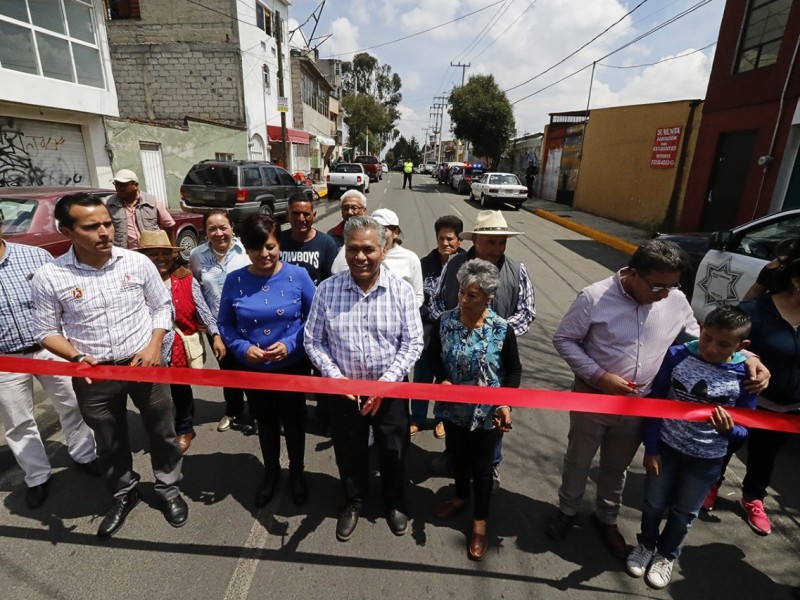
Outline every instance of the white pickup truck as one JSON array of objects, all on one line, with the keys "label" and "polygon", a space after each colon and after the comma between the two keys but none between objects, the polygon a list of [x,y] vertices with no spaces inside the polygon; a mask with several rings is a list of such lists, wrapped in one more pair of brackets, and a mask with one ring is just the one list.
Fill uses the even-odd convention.
[{"label": "white pickup truck", "polygon": [[346,191],[355,189],[363,193],[369,193],[369,178],[365,172],[362,164],[358,163],[339,163],[331,170],[326,179],[328,191],[328,197],[332,199],[337,199]]},{"label": "white pickup truck", "polygon": [[682,289],[690,299],[695,314],[700,322],[715,306],[723,304],[736,304],[741,301],[766,263],[774,258],[774,251],[778,244],[785,240],[800,238],[800,209],[791,209],[766,216],[731,229],[710,234],[661,234],[659,238],[674,241],[689,254],[691,270],[681,279]]}]

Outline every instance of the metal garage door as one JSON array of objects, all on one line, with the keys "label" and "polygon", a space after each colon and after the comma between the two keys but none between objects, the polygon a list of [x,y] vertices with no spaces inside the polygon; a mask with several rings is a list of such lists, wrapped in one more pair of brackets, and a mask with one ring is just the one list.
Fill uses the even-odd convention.
[{"label": "metal garage door", "polygon": [[31,120],[0,116],[0,187],[17,186],[90,186],[91,181],[82,131],[79,125]]}]

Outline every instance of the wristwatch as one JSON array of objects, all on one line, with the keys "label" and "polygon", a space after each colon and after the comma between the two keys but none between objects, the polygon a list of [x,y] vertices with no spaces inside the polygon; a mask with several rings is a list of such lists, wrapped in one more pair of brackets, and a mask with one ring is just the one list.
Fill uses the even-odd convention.
[{"label": "wristwatch", "polygon": [[88,355],[84,354],[77,354],[71,358],[70,361],[72,362],[79,363],[83,361],[83,359]]}]

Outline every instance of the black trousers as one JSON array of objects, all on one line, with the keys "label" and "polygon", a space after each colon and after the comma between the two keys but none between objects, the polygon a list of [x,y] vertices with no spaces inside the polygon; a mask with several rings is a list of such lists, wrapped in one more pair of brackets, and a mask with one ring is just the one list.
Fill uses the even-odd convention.
[{"label": "black trousers", "polygon": [[88,384],[82,377],[72,379],[72,383],[84,421],[94,431],[98,458],[109,490],[117,498],[122,498],[137,486],[140,476],[134,471],[129,440],[127,416],[127,402],[128,396],[139,410],[150,444],[149,449],[152,468],[155,476],[155,491],[162,500],[169,500],[179,495],[178,484],[180,480],[183,458],[177,443],[174,425],[174,408],[167,384],[110,380],[98,381]]},{"label": "black trousers", "polygon": [[[244,390],[239,388],[223,387],[223,396],[226,404],[225,415],[231,417],[237,417],[244,411]],[[217,361],[221,370],[245,370],[246,368],[238,362],[232,352],[228,350],[223,358]],[[213,343],[209,338],[209,346]]]},{"label": "black trousers", "polygon": [[412,177],[413,173],[404,173],[403,178],[403,189],[405,189],[406,185],[407,182],[410,189],[412,185]]},{"label": "black trousers", "polygon": [[408,399],[384,398],[375,416],[361,416],[357,403],[342,396],[331,396],[329,402],[335,455],[342,485],[347,502],[359,506],[363,505],[369,493],[369,456],[368,447],[369,427],[372,426],[378,452],[383,501],[386,510],[398,509],[405,513],[404,491],[405,473],[404,469],[405,459],[410,441],[408,406]]},{"label": "black trousers", "polygon": [[767,487],[769,486],[778,452],[790,434],[786,432],[767,430],[753,428],[749,430],[746,471],[742,487],[743,494],[747,500],[758,499],[763,500],[767,495]]},{"label": "black trousers", "polygon": [[177,435],[181,435],[193,433],[193,419],[195,411],[193,392],[190,385],[178,384],[170,384],[170,388],[173,402],[175,409],[175,431]]},{"label": "black trousers", "polygon": [[[246,390],[252,416],[259,424],[259,439],[265,470],[268,474],[280,470],[280,427],[283,425],[291,472],[302,472],[304,468],[306,417],[305,392],[282,392],[267,390]],[[278,371],[272,371],[276,374],[309,375],[311,370],[310,362],[304,360],[300,363]]]},{"label": "black trousers", "polygon": [[472,478],[474,490],[473,506],[474,520],[484,520],[488,518],[493,481],[492,474],[492,464],[495,453],[495,448],[500,438],[500,432],[497,428],[487,429],[480,428],[472,431],[446,420],[443,421],[446,433],[447,449],[451,454],[457,497],[465,500],[470,498],[470,478]]}]

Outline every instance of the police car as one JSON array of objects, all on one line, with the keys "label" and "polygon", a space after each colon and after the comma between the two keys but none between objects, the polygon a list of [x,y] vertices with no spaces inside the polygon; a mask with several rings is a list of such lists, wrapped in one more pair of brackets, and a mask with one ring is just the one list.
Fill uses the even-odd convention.
[{"label": "police car", "polygon": [[681,281],[682,289],[690,299],[695,314],[700,322],[716,306],[724,304],[736,304],[741,301],[758,276],[764,265],[775,257],[774,252],[778,244],[785,240],[800,238],[800,209],[792,209],[766,216],[732,229],[709,234],[660,234],[658,238],[674,241],[689,254],[691,268]]}]

